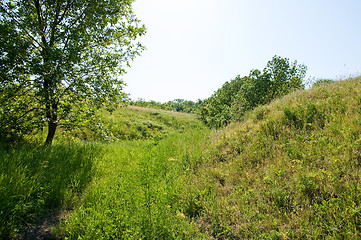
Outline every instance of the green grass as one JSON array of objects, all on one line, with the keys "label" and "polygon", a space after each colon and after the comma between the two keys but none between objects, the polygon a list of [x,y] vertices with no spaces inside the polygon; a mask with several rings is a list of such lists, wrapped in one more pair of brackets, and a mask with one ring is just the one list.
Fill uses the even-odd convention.
[{"label": "green grass", "polygon": [[[187,215],[187,211],[193,211],[186,208],[184,204],[189,199],[187,181],[190,173],[196,169],[201,157],[201,152],[197,146],[204,136],[200,131],[181,134],[173,134],[161,142],[147,141],[128,141],[120,143],[115,143],[105,146],[106,152],[96,165],[97,172],[94,181],[84,194],[82,205],[68,216],[64,217],[58,230],[61,236],[71,239],[105,239],[109,238],[122,239],[194,239],[195,235],[200,234],[194,224],[190,222],[188,217],[183,219],[179,214]],[[195,144],[192,151],[190,149],[190,144]]]},{"label": "green grass", "polygon": [[[122,109],[110,115],[103,115],[106,128],[105,135],[113,141],[90,142],[100,136],[89,132],[72,132],[72,141],[65,141],[71,138],[64,133],[58,135],[53,147],[0,148],[0,214],[1,238],[18,238],[51,211],[56,210],[59,223],[52,227],[52,233],[59,238],[68,239],[361,239],[361,184],[360,180],[361,154],[361,77],[348,80],[320,85],[308,90],[295,92],[266,106],[261,106],[247,113],[242,122],[232,124],[221,130],[213,131],[203,127],[193,115],[180,114],[136,108]],[[76,140],[85,133],[89,142]]]},{"label": "green grass", "polygon": [[98,154],[99,149],[96,145],[88,144],[72,145],[57,145],[50,148],[39,147],[35,148],[25,147],[21,149],[8,149],[0,148],[0,157],[1,155],[0,167],[0,238],[15,238],[38,221],[50,211],[54,211],[60,208],[71,208],[76,202],[80,200],[80,195],[82,191],[92,179],[94,175],[93,170],[94,159]]},{"label": "green grass", "polygon": [[210,160],[203,168],[203,182],[214,182],[212,190],[217,196],[216,201],[204,203],[206,210],[199,219],[201,230],[208,233],[215,238],[230,239],[260,238],[265,239],[361,239],[361,217],[360,213],[361,189],[360,175],[361,159],[361,78],[356,78],[317,87],[309,90],[296,92],[265,106],[258,107],[247,115],[243,122],[234,124],[215,134],[209,152]]},{"label": "green grass", "polygon": [[48,148],[34,145],[15,148],[3,145],[1,149],[0,176],[0,238],[14,239],[28,236],[23,233],[34,229],[41,220],[52,214],[52,217],[60,220],[59,225],[50,231],[56,232],[57,236],[71,239],[86,238],[95,239],[112,237],[131,239],[136,237],[149,239],[155,236],[168,239],[174,238],[183,239],[197,231],[182,215],[184,210],[181,203],[186,197],[179,193],[185,192],[188,171],[196,167],[201,156],[199,145],[208,131],[196,119],[194,115],[184,114],[174,114],[164,111],[133,108],[124,108],[110,115],[104,115],[103,122],[119,130],[112,132],[112,137],[120,136],[121,130],[135,131],[138,137],[130,136],[131,140],[90,142],[77,140],[76,131],[59,133],[53,146]]},{"label": "green grass", "polygon": [[124,106],[111,113],[104,111],[100,111],[100,125],[91,126],[92,131],[85,128],[76,128],[69,131],[60,131],[58,135],[58,140],[63,141],[75,140],[96,141],[102,140],[103,141],[131,140],[148,139],[160,139],[174,132],[183,132],[201,127],[201,123],[197,121],[196,116],[192,114],[176,113],[168,111],[130,106]]}]

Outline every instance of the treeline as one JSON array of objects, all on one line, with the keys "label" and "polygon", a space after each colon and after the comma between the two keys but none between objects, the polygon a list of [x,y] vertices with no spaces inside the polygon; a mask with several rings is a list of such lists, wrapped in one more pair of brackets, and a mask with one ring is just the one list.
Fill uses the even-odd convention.
[{"label": "treeline", "polygon": [[297,89],[303,89],[305,86],[303,81],[306,75],[307,66],[300,64],[295,61],[291,63],[288,58],[282,58],[278,56],[274,56],[267,64],[263,71],[257,69],[251,70],[249,75],[244,77],[238,76],[229,82],[227,82],[210,97],[201,102],[197,110],[197,113],[203,122],[208,126],[218,128],[226,125],[231,121],[235,121],[240,120],[246,111],[253,109],[258,106],[269,103],[274,99],[285,95]]},{"label": "treeline", "polygon": [[[239,121],[247,110],[251,110],[258,106],[270,103],[273,99],[281,97],[297,89],[305,89],[304,79],[306,75],[307,67],[302,64],[298,64],[297,61],[290,62],[288,58],[283,58],[279,56],[274,56],[272,60],[268,61],[267,65],[262,71],[257,69],[251,70],[249,75],[242,77],[238,76],[234,79],[226,83],[220,88],[209,98],[195,102],[182,99],[177,99],[165,103],[161,103],[154,101],[146,101],[143,99],[131,102],[131,105],[150,108],[160,109],[178,112],[193,113],[197,115],[207,126],[217,128],[224,126],[233,121]],[[327,82],[332,80],[319,80],[320,85],[323,81]]]},{"label": "treeline", "polygon": [[129,102],[131,105],[136,106],[149,108],[166,110],[169,111],[179,112],[190,113],[196,113],[201,104],[201,99],[196,102],[186,100],[182,99],[177,99],[163,103],[158,102],[151,100],[152,101],[147,101],[144,99],[137,99],[139,100]]}]

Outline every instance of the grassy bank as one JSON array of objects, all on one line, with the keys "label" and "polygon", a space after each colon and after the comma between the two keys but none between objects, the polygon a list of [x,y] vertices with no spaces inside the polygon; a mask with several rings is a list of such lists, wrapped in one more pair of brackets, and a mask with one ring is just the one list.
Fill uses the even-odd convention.
[{"label": "grassy bank", "polygon": [[189,114],[178,113],[156,109],[151,109],[133,106],[126,106],[117,109],[117,110],[111,113],[104,111],[99,112],[99,124],[95,124],[91,125],[87,128],[78,127],[73,129],[70,131],[60,131],[58,139],[62,142],[71,140],[94,141],[100,141],[136,140],[145,139],[161,139],[171,133],[176,132],[184,132],[193,129],[198,129],[202,124],[197,120],[195,115]]},{"label": "grassy bank", "polygon": [[360,239],[361,221],[361,184],[360,180],[361,150],[361,79],[357,78],[320,86],[309,90],[296,92],[276,101],[269,105],[259,107],[248,113],[243,122],[232,125],[214,135],[209,159],[201,169],[201,178],[195,181],[211,184],[213,194],[217,196],[214,201],[202,202],[204,211],[196,221],[202,232],[207,232],[212,237],[218,239],[248,239],[252,238],[269,239]]},{"label": "grassy bank", "polygon": [[[361,78],[321,85],[308,90],[295,92],[268,105],[259,107],[246,114],[242,122],[234,123],[223,129],[214,131],[203,127],[193,115],[180,114],[136,108],[130,108],[112,115],[102,115],[110,127],[113,141],[99,142],[72,140],[70,144],[65,135],[60,135],[53,148],[36,147],[10,148],[2,147],[0,168],[1,208],[0,228],[2,238],[18,238],[50,214],[56,217],[56,224],[49,226],[49,235],[64,239],[361,239],[361,185],[360,180],[361,152]],[[142,134],[142,125],[149,134]],[[139,136],[130,138],[120,136]]]}]

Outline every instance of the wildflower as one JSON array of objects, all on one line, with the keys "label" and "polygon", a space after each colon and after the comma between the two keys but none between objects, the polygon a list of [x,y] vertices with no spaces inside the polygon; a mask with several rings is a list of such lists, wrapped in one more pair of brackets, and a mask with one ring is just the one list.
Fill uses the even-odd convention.
[{"label": "wildflower", "polygon": [[177,217],[184,219],[185,219],[185,215],[183,213],[179,213],[178,212]]},{"label": "wildflower", "polygon": [[173,158],[169,158],[168,161],[175,161],[177,160]]}]

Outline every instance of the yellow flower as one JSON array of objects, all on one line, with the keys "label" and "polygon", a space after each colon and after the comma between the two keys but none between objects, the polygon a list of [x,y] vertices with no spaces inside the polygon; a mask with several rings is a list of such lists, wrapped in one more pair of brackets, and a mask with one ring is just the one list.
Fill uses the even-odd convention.
[{"label": "yellow flower", "polygon": [[169,158],[168,161],[175,161],[177,160],[173,158]]},{"label": "yellow flower", "polygon": [[177,217],[184,219],[185,219],[185,215],[183,213],[179,213],[178,212]]}]

